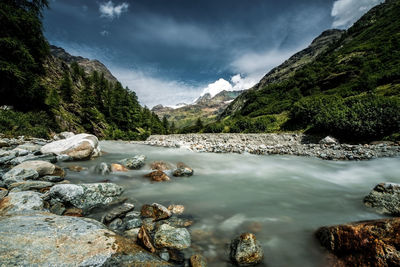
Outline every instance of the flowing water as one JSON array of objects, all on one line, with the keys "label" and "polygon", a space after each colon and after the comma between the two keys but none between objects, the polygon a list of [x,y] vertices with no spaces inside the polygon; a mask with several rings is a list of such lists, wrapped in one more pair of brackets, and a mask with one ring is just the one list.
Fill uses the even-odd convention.
[{"label": "flowing water", "polygon": [[[196,153],[180,148],[162,148],[106,141],[101,143],[102,149],[109,153],[92,161],[77,163],[83,166],[87,166],[90,170],[79,173],[69,172],[67,178],[75,183],[84,182],[99,182],[106,179],[125,187],[125,196],[135,203],[138,208],[143,204],[156,202],[165,205],[182,203],[185,207],[185,214],[192,215],[195,222],[190,228],[192,234],[194,250],[200,251],[208,258],[209,266],[228,266],[227,243],[238,234],[248,231],[255,233],[265,252],[265,266],[325,266],[323,250],[313,236],[314,231],[322,226],[339,224],[349,222],[381,218],[381,216],[363,206],[362,199],[377,183],[390,182],[400,183],[400,158],[395,158],[358,162],[344,162],[324,161],[319,159],[289,156],[266,156],[227,154]],[[175,163],[182,161],[195,170],[195,175],[189,178],[172,178],[171,182],[161,183],[152,183],[142,176],[150,171],[148,164],[140,170],[104,176],[95,175],[91,170],[99,162],[111,163],[138,154],[147,155],[147,163],[160,160]],[[65,163],[64,165],[76,165],[76,163]]]}]

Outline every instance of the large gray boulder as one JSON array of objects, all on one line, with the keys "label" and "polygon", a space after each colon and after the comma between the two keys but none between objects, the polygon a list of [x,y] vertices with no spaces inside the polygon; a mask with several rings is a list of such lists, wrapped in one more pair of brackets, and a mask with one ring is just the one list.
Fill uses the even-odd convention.
[{"label": "large gray boulder", "polygon": [[164,224],[159,227],[155,233],[154,238],[154,243],[157,248],[165,248],[176,249],[180,250],[188,248],[191,244],[191,238],[189,233],[187,229],[183,228],[176,228],[171,226],[167,224]]},{"label": "large gray boulder", "polygon": [[66,155],[70,156],[73,160],[84,160],[99,156],[101,151],[100,149],[98,140],[96,136],[89,134],[80,134],[72,136],[66,139],[55,141],[45,145],[41,149],[42,154],[53,153],[59,155]]},{"label": "large gray boulder", "polygon": [[232,241],[230,247],[230,258],[233,263],[239,266],[251,266],[256,265],[262,262],[264,256],[262,248],[260,244],[256,239],[255,235],[250,233],[244,233]]},{"label": "large gray boulder", "polygon": [[50,198],[54,201],[62,203],[66,205],[71,205],[77,208],[79,208],[86,212],[92,209],[92,208],[104,206],[113,203],[115,203],[123,192],[123,188],[121,186],[111,183],[94,183],[92,184],[60,184],[53,186],[50,190]]},{"label": "large gray boulder", "polygon": [[381,183],[376,186],[364,199],[364,204],[368,207],[374,208],[378,213],[385,214],[393,215],[397,216],[400,215],[400,184],[388,183]]},{"label": "large gray boulder", "polygon": [[25,181],[23,180],[34,180],[39,178],[39,173],[35,170],[31,169],[15,168],[15,167],[3,175],[2,180],[5,185],[8,186],[13,183]]},{"label": "large gray boulder", "polygon": [[35,213],[29,214],[0,217],[0,234],[1,238],[0,247],[0,266],[114,266],[170,266],[168,263],[142,249],[131,241],[107,229],[100,223],[92,219],[71,217],[67,216],[59,216],[47,213]]}]

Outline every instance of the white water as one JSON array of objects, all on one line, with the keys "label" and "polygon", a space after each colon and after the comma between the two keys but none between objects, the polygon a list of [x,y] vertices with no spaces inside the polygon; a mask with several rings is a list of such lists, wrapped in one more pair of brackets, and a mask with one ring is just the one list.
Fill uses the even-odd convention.
[{"label": "white water", "polygon": [[[101,142],[102,149],[109,153],[92,161],[77,164],[90,167],[101,161],[110,163],[138,154],[147,155],[147,163],[158,160],[174,163],[181,161],[195,169],[195,176],[188,178],[173,178],[169,183],[150,183],[143,175],[149,172],[148,164],[142,170],[104,176],[94,175],[90,170],[79,173],[69,172],[67,178],[74,182],[97,182],[106,179],[125,187],[125,196],[135,202],[138,210],[142,204],[157,202],[161,204],[183,204],[186,208],[185,213],[194,217],[195,224],[190,227],[194,240],[194,249],[199,250],[208,258],[209,266],[226,266],[228,257],[227,243],[241,232],[252,231],[265,249],[265,266],[324,266],[323,250],[313,236],[313,232],[321,226],[364,220],[374,219],[383,217],[363,206],[362,200],[377,183],[390,182],[400,183],[400,158],[395,158],[358,162],[344,162],[324,161],[319,159],[289,156],[266,156],[227,154],[196,153],[183,149],[162,148],[113,142]],[[198,242],[195,237],[200,228],[205,235]],[[76,163],[65,163],[65,165],[76,165]]]}]

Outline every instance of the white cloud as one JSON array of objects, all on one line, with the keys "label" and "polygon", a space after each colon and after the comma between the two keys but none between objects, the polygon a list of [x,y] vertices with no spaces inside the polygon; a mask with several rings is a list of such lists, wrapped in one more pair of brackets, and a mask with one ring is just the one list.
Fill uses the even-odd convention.
[{"label": "white cloud", "polygon": [[161,104],[165,106],[172,106],[178,103],[191,103],[194,98],[199,95],[200,89],[179,81],[163,79],[155,77],[153,75],[138,71],[114,67],[110,67],[110,70],[117,79],[125,86],[127,86],[136,93],[141,104],[146,105],[151,108],[156,105]]},{"label": "white cloud", "polygon": [[239,74],[232,76],[230,82],[222,78],[210,84],[205,88],[203,90],[201,96],[202,96],[208,93],[209,94],[213,97],[219,93],[223,91],[239,91],[248,89],[252,87],[256,84],[258,80],[248,77],[243,78],[240,74]]},{"label": "white cloud", "polygon": [[114,3],[110,0],[110,1],[102,3],[99,5],[99,9],[101,16],[109,19],[113,19],[116,17],[118,18],[123,12],[127,12],[128,10],[129,4],[125,2],[122,3],[118,5],[114,5]]},{"label": "white cloud", "polygon": [[352,25],[356,21],[371,8],[380,3],[384,2],[384,0],[336,0],[333,5],[331,13],[332,17],[334,17],[334,21],[332,26],[336,28],[346,28]]}]

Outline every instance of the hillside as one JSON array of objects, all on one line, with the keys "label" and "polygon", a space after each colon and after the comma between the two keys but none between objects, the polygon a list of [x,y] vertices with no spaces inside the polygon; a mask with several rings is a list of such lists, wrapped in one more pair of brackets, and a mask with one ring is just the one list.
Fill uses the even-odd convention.
[{"label": "hillside", "polygon": [[163,124],[157,116],[148,109],[140,106],[135,93],[128,88],[124,88],[104,65],[98,61],[70,55],[61,48],[49,45],[43,34],[41,21],[43,8],[49,6],[47,1],[8,1],[0,3],[0,125],[0,132],[10,136],[21,135],[26,135],[38,137],[48,137],[55,132],[63,131],[84,132],[92,133],[102,138],[121,139],[144,139],[151,134],[160,133],[167,133],[168,123]]},{"label": "hillside", "polygon": [[203,123],[210,123],[216,121],[218,117],[233,100],[244,91],[223,91],[212,97],[208,93],[200,97],[192,104],[187,105],[177,108],[164,107],[160,105],[155,106],[152,110],[154,112],[160,117],[165,117],[169,121],[174,123],[176,128],[182,130],[185,128],[193,126],[200,117]]},{"label": "hillside", "polygon": [[245,93],[231,104],[222,115],[220,122],[207,126],[204,131],[258,132],[298,130],[321,134],[331,134],[343,139],[350,139],[354,140],[384,138],[396,138],[400,130],[400,23],[400,1],[390,0],[372,9],[350,28],[344,32],[330,31],[326,33],[335,33],[335,41],[327,43],[322,52],[318,53],[306,64],[302,64],[292,72],[278,71],[285,68],[285,63],[270,73],[253,89]]}]

